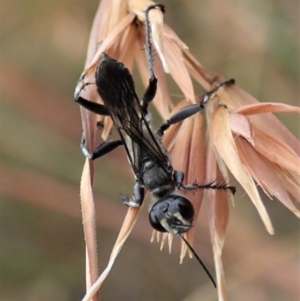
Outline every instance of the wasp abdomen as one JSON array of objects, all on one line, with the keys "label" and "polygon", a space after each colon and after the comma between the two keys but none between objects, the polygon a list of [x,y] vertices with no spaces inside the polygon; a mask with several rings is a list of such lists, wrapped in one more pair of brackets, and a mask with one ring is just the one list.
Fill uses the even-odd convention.
[{"label": "wasp abdomen", "polygon": [[128,69],[120,62],[110,57],[104,53],[102,53],[100,61],[97,67],[96,73],[95,75],[97,90],[99,94],[103,100],[105,104],[111,108],[115,106],[119,108],[128,106],[128,102],[132,102],[134,97],[136,97],[135,87],[133,79]]}]

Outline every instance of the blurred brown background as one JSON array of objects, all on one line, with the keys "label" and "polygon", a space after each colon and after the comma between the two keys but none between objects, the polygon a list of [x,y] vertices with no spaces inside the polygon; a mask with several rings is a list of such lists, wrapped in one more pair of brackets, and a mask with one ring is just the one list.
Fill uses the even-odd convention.
[{"label": "blurred brown background", "polygon": [[[79,199],[79,183],[84,159],[78,148],[81,131],[79,108],[73,101],[73,90],[83,67],[90,29],[98,1],[67,0],[63,1],[1,0],[1,71],[0,86],[1,104],[0,117],[1,127],[0,170],[1,174],[0,189],[0,300],[81,300],[85,289],[85,255]],[[236,79],[239,85],[262,101],[283,102],[299,106],[299,4],[297,0],[281,1],[242,0],[238,1],[170,1],[162,1],[166,6],[165,20],[189,47],[191,52],[209,69]],[[275,236],[268,235],[253,206],[241,190],[236,199],[236,207],[232,208],[224,254],[229,300],[270,300],[274,301],[299,300],[299,220],[275,200],[265,199],[275,230]],[[161,253],[157,244],[149,244],[151,230],[146,212],[143,213],[101,291],[102,300],[155,300],[168,301],[217,300],[217,294],[205,274],[195,260],[185,259],[183,265],[179,265],[179,243],[177,238],[170,256],[165,248]],[[97,205],[99,268],[104,269],[126,211],[119,198],[119,193],[130,193],[133,181],[124,153],[121,149],[97,161],[95,186]],[[212,254],[204,205],[201,215],[194,248],[213,272]],[[299,119],[294,115],[281,114],[279,117],[293,133],[299,137]]]}]

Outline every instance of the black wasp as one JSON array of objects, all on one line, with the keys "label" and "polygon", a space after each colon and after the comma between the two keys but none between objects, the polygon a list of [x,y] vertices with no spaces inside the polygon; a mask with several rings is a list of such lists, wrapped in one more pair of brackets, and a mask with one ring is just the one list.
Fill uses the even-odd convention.
[{"label": "black wasp", "polygon": [[232,79],[224,81],[203,96],[202,102],[184,107],[176,113],[155,132],[150,128],[150,115],[148,111],[148,106],[155,96],[157,87],[157,81],[153,69],[152,46],[150,40],[150,28],[148,14],[151,9],[159,7],[163,10],[163,5],[156,4],[148,7],[145,12],[146,38],[146,52],[149,68],[150,77],[148,86],[140,102],[136,93],[133,79],[128,69],[120,62],[103,53],[97,66],[95,76],[97,90],[105,105],[92,102],[81,97],[80,93],[84,86],[80,78],[75,91],[75,101],[88,110],[98,114],[111,117],[120,139],[103,142],[90,154],[86,148],[84,139],[82,140],[81,147],[83,154],[90,159],[94,160],[106,154],[121,145],[125,147],[129,161],[134,172],[135,180],[132,198],[121,196],[124,203],[131,207],[137,207],[142,204],[144,197],[144,189],[147,189],[156,201],[150,210],[149,219],[152,226],[155,230],[180,235],[202,265],[215,285],[214,281],[200,259],[181,234],[189,230],[192,226],[194,215],[194,208],[190,201],[179,193],[174,193],[175,189],[182,190],[213,189],[227,190],[234,194],[235,187],[224,184],[209,183],[201,185],[196,183],[183,185],[184,175],[182,171],[173,170],[168,153],[161,141],[161,138],[170,125],[177,123],[197,113],[202,110],[212,94],[221,86],[233,83]]}]

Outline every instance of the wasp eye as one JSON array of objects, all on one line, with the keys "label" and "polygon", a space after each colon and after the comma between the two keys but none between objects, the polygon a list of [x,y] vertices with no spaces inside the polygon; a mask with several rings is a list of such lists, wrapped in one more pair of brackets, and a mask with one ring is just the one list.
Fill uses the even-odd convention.
[{"label": "wasp eye", "polygon": [[152,207],[149,213],[149,220],[151,224],[154,229],[160,232],[169,232],[175,234],[182,233],[187,231],[191,228],[194,215],[194,210],[193,206],[189,200],[182,196],[174,194],[170,194],[159,199]]}]

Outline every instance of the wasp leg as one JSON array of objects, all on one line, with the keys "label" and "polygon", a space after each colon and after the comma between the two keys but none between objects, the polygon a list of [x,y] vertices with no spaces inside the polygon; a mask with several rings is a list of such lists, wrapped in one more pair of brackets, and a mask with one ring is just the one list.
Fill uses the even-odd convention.
[{"label": "wasp leg", "polygon": [[145,47],[146,51],[146,55],[148,64],[149,73],[150,77],[148,86],[142,98],[141,105],[145,116],[148,115],[148,107],[150,103],[154,98],[156,94],[157,88],[157,79],[155,76],[153,68],[153,51],[151,41],[151,32],[149,20],[149,11],[158,7],[160,8],[163,13],[164,13],[164,5],[160,4],[155,4],[147,7],[145,11],[145,25],[146,43]]},{"label": "wasp leg", "polygon": [[85,99],[80,96],[80,93],[86,86],[92,84],[90,83],[84,83],[84,79],[85,75],[82,75],[78,81],[75,89],[74,96],[74,100],[82,106],[88,110],[97,114],[106,116],[110,116],[109,110],[103,105]]},{"label": "wasp leg", "polygon": [[197,103],[199,104],[195,104],[187,106],[181,109],[174,114],[170,119],[165,121],[157,131],[157,135],[160,137],[162,137],[164,133],[170,126],[190,117],[195,114],[204,109],[204,104],[202,103]]},{"label": "wasp leg", "polygon": [[184,119],[188,118],[204,109],[205,105],[209,100],[210,99],[212,94],[216,92],[219,88],[225,85],[233,84],[234,83],[234,79],[229,79],[220,83],[215,87],[211,90],[204,94],[201,102],[196,104],[189,105],[185,107],[184,107],[174,114],[169,120],[165,121],[157,131],[157,135],[161,137],[162,137],[165,131],[172,125],[184,120]]},{"label": "wasp leg", "polygon": [[212,182],[210,183],[204,184],[200,184],[202,185],[196,183],[184,185],[179,186],[178,189],[183,189],[189,191],[191,191],[201,189],[209,189],[220,190],[229,191],[234,195],[236,191],[236,187],[227,185],[228,184]]},{"label": "wasp leg", "polygon": [[157,88],[157,80],[154,74],[154,72],[152,76],[149,80],[149,83],[147,88],[142,98],[141,105],[144,115],[147,116],[148,114],[148,107],[150,103],[154,98],[156,94]]},{"label": "wasp leg", "polygon": [[88,110],[92,112],[97,114],[106,116],[110,116],[110,112],[109,111],[104,105],[90,101],[85,99],[80,96],[79,96],[75,98],[75,102],[79,103],[82,106]]},{"label": "wasp leg", "polygon": [[140,183],[136,183],[133,188],[133,199],[128,198],[128,196],[120,195],[121,199],[122,199],[123,203],[129,207],[133,207],[134,208],[139,207],[142,205],[144,198],[144,189]]},{"label": "wasp leg", "polygon": [[191,191],[201,189],[208,189],[221,190],[225,190],[229,191],[234,195],[236,191],[236,189],[234,186],[230,186],[224,183],[220,183],[212,182],[204,184],[199,184],[195,183],[191,184],[183,185],[184,175],[185,174],[181,171],[175,170],[173,176],[173,180],[176,187],[180,190],[184,190]]},{"label": "wasp leg", "polygon": [[91,154],[87,149],[84,136],[83,136],[81,140],[80,147],[81,150],[85,157],[86,157],[91,160],[94,160],[112,151],[118,147],[118,146],[123,145],[123,141],[121,139],[108,141],[101,143]]},{"label": "wasp leg", "polygon": [[104,122],[102,121],[97,121],[96,126],[99,130],[103,130],[104,126]]},{"label": "wasp leg", "polygon": [[174,170],[173,177],[173,179],[174,183],[177,188],[181,187],[184,179],[184,173],[182,171]]},{"label": "wasp leg", "polygon": [[230,78],[228,79],[227,79],[217,84],[214,88],[207,92],[203,95],[203,99],[202,101],[205,105],[208,102],[211,97],[212,94],[216,92],[219,88],[225,85],[230,85],[235,83],[235,79],[231,78]]}]

